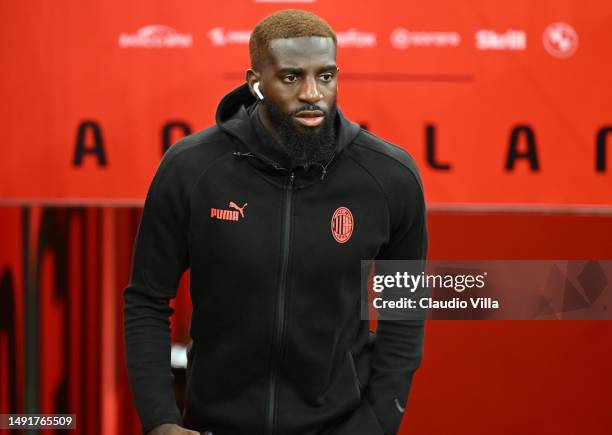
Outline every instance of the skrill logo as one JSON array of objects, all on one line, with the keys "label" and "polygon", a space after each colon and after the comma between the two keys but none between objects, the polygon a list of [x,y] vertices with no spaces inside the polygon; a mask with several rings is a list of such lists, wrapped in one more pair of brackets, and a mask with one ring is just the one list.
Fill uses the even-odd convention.
[{"label": "skrill logo", "polygon": [[411,47],[456,47],[460,45],[461,41],[461,37],[459,33],[455,32],[423,31],[411,31],[404,28],[396,28],[390,35],[390,41],[393,47],[397,49],[405,49]]},{"label": "skrill logo", "polygon": [[248,30],[225,30],[222,28],[218,27],[212,29],[208,32],[208,36],[214,46],[224,46],[232,44],[248,44],[251,32]]},{"label": "skrill logo", "polygon": [[516,30],[510,29],[503,33],[498,33],[493,30],[484,29],[476,32],[475,36],[476,42],[476,46],[478,50],[493,50],[502,51],[506,50],[511,51],[522,51],[527,49],[527,37],[525,32],[521,30]]},{"label": "skrill logo", "polygon": [[543,44],[548,53],[553,57],[562,58],[567,58],[573,55],[577,49],[579,41],[578,34],[572,26],[566,23],[558,22],[550,25],[546,28],[543,34]]},{"label": "skrill logo", "polygon": [[149,25],[140,29],[135,33],[121,33],[118,40],[119,48],[191,48],[193,41],[192,34],[179,33],[174,29],[168,26],[162,25]]},{"label": "skrill logo", "polygon": [[337,32],[336,37],[337,35],[338,46],[343,47],[354,47],[358,48],[375,47],[377,44],[377,36],[375,33],[371,33],[361,32],[355,29],[351,28],[344,32]]}]

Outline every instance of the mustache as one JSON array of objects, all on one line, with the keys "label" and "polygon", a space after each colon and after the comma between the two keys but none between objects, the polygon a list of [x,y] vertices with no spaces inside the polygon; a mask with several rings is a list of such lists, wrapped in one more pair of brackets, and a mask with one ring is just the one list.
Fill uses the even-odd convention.
[{"label": "mustache", "polygon": [[328,111],[316,105],[305,105],[291,112],[290,113],[291,116],[294,116],[303,111],[321,111],[325,117],[328,113]]}]

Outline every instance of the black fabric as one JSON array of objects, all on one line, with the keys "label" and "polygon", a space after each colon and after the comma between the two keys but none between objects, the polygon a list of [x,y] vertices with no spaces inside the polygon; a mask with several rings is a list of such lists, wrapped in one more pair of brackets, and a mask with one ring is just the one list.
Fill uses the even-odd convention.
[{"label": "black fabric", "polygon": [[[423,321],[379,321],[374,340],[367,320],[360,320],[360,259],[423,259],[428,251],[423,190],[415,163],[407,152],[359,128],[339,111],[336,120],[336,154],[327,162],[293,170],[281,167],[254,129],[247,110],[255,101],[245,83],[224,97],[217,110],[216,125],[182,139],[165,152],[148,191],[134,248],[131,278],[124,291],[125,338],[129,378],[144,433],[165,422],[174,422],[198,431],[221,435],[264,434],[287,435],[370,435],[395,434],[399,428],[412,378],[422,359]],[[185,413],[180,415],[174,397],[170,361],[169,301],[175,297],[180,276],[189,268],[193,310]],[[339,244],[332,233],[332,216],[341,206],[350,209],[354,222],[351,238]]]}]

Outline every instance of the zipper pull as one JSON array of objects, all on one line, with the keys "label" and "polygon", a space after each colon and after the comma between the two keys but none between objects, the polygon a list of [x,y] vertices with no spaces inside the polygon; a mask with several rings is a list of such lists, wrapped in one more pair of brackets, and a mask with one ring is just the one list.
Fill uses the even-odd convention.
[{"label": "zipper pull", "polygon": [[294,172],[291,172],[289,182],[290,186],[292,186],[294,182],[295,178],[295,176]]},{"label": "zipper pull", "polygon": [[326,175],[327,171],[326,172],[326,167],[324,166],[322,166],[322,170],[320,178],[320,181],[323,181]]}]

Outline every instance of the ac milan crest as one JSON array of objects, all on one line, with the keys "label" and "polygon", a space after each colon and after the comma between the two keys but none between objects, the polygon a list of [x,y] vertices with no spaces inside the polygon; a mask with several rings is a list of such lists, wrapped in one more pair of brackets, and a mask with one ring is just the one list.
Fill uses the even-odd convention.
[{"label": "ac milan crest", "polygon": [[354,226],[354,221],[353,216],[351,212],[348,208],[344,207],[339,207],[334,213],[331,220],[331,231],[334,238],[338,243],[343,243],[347,242],[350,238],[353,232]]}]

